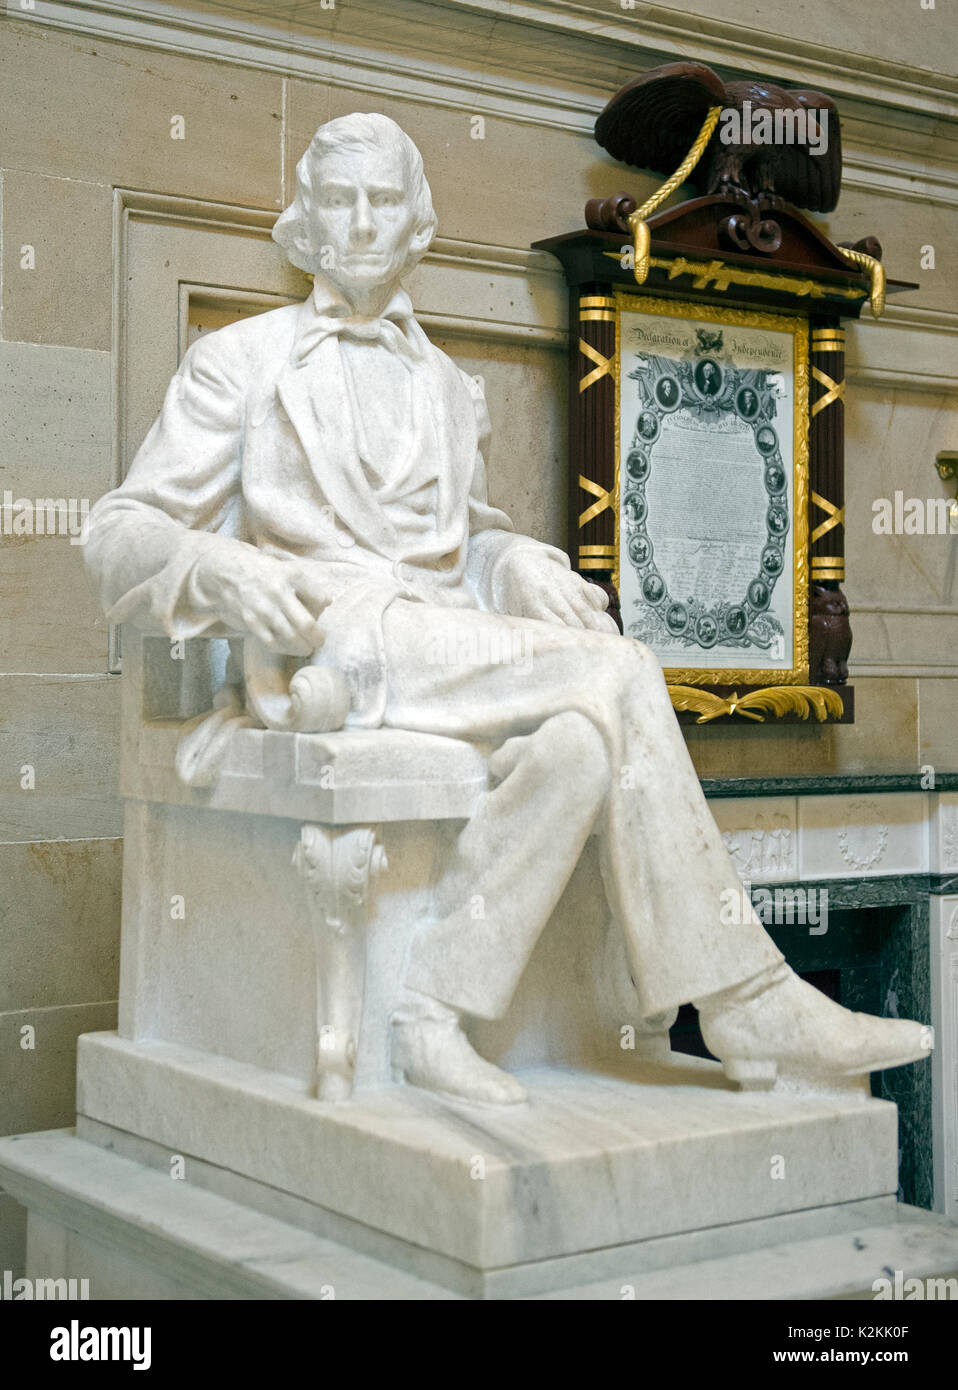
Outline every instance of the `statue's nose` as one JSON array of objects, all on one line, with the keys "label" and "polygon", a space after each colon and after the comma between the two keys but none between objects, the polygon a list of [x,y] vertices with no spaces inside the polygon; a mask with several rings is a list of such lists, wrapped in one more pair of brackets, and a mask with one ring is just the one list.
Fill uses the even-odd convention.
[{"label": "statue's nose", "polygon": [[353,215],[351,225],[351,235],[354,241],[362,242],[371,240],[375,235],[375,229],[371,213],[371,208],[367,197],[361,193],[354,204]]}]

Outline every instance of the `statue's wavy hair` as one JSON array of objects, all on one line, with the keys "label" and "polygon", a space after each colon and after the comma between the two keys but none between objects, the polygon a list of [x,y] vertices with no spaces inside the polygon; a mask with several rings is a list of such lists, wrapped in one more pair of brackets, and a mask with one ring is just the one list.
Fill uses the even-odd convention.
[{"label": "statue's wavy hair", "polygon": [[310,273],[318,272],[322,243],[318,239],[319,230],[314,212],[316,193],[315,180],[319,162],[325,155],[345,149],[395,149],[400,155],[416,212],[414,246],[403,270],[404,274],[421,258],[435,234],[437,221],[419,150],[407,134],[390,118],[376,113],[356,113],[334,119],[319,127],[296,167],[296,190],[293,202],[277,219],[271,236],[285,251],[289,260],[299,268]]}]

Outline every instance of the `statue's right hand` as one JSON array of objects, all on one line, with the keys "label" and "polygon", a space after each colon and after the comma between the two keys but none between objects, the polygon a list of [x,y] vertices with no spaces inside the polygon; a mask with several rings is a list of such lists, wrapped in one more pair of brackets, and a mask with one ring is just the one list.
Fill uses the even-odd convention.
[{"label": "statue's right hand", "polygon": [[226,558],[211,552],[198,560],[193,573],[193,590],[229,629],[249,633],[269,650],[299,656],[310,656],[323,642],[323,633],[317,619],[333,597],[318,576],[315,566],[295,561],[283,561],[262,553],[250,545],[248,554],[238,558],[235,550]]}]

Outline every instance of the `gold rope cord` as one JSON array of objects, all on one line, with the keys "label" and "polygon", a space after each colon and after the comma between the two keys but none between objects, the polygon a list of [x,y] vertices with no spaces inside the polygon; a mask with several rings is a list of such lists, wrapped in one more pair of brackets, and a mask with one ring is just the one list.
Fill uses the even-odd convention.
[{"label": "gold rope cord", "polygon": [[722,111],[722,106],[716,105],[710,108],[700,131],[684,161],[668,180],[639,208],[628,217],[627,222],[633,235],[634,255],[634,276],[637,284],[644,284],[649,272],[650,231],[645,219],[660,206],[691,173],[699,162],[710,140]]},{"label": "gold rope cord", "polygon": [[881,316],[885,306],[886,277],[884,267],[879,261],[863,252],[839,246],[837,250],[854,264],[866,269],[869,273],[871,281],[870,303],[873,315],[876,319]]}]

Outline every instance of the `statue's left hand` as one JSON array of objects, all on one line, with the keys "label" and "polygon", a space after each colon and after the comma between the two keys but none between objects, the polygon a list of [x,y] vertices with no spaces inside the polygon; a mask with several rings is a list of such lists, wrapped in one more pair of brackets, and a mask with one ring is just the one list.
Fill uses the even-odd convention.
[{"label": "statue's left hand", "polygon": [[509,612],[516,616],[532,618],[568,626],[618,634],[618,627],[606,611],[609,599],[604,590],[529,548],[517,550],[508,560],[510,587]]}]

